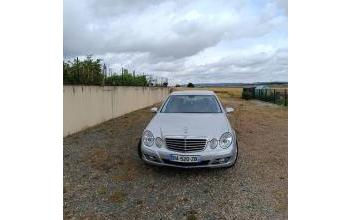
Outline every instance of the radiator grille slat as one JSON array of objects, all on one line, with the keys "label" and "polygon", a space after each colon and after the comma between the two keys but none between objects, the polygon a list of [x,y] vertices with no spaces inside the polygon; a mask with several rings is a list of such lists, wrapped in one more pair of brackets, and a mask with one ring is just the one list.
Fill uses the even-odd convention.
[{"label": "radiator grille slat", "polygon": [[173,138],[165,138],[166,146],[169,150],[180,152],[195,152],[204,150],[207,142],[206,139],[191,139]]}]

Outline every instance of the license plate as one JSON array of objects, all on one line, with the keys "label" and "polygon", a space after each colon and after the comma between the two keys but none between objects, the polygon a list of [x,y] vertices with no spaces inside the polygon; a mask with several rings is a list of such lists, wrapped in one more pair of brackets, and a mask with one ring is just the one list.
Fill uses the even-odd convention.
[{"label": "license plate", "polygon": [[180,155],[170,155],[170,160],[173,161],[177,162],[192,163],[196,163],[200,162],[200,156],[196,156]]}]

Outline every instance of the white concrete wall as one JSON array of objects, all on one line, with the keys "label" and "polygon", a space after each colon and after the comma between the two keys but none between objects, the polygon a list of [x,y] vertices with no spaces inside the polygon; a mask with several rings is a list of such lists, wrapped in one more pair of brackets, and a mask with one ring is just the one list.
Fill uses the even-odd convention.
[{"label": "white concrete wall", "polygon": [[64,114],[63,129],[64,127],[63,135],[65,136],[85,129],[108,120],[136,110],[158,103],[165,99],[169,93],[169,88],[149,87],[122,87],[107,86],[103,87],[99,86],[64,86],[63,95],[63,110]]}]

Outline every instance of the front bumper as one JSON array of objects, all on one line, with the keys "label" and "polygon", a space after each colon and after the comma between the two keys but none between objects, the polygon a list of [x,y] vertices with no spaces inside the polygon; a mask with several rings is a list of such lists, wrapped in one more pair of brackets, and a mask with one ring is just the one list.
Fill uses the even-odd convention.
[{"label": "front bumper", "polygon": [[[170,149],[151,147],[152,148],[142,146],[141,151],[142,149],[142,159],[145,163],[158,166],[165,166],[183,168],[201,168],[206,167],[210,168],[227,167],[232,166],[236,162],[238,151],[238,147],[236,142],[226,149],[218,149],[214,150],[206,149],[204,151],[188,153],[184,153],[168,150]],[[197,163],[190,163],[174,162],[169,160],[171,154],[186,155],[201,156],[201,161]],[[226,162],[220,162],[217,160],[222,158],[226,159]]]}]

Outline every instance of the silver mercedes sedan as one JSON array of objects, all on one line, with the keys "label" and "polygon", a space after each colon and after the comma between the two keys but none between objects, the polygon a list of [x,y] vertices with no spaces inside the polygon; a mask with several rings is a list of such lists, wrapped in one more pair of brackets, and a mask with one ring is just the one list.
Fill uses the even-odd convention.
[{"label": "silver mercedes sedan", "polygon": [[152,108],[151,111],[156,113],[155,115],[143,132],[138,148],[139,157],[145,162],[152,165],[167,166],[186,168],[207,167],[230,167],[234,165],[236,161],[238,153],[238,144],[235,131],[232,129],[227,117],[228,113],[233,112],[234,108],[224,108],[215,93],[211,91],[203,91],[189,90],[187,91],[179,91],[171,93],[164,103],[162,104],[160,109]]}]

